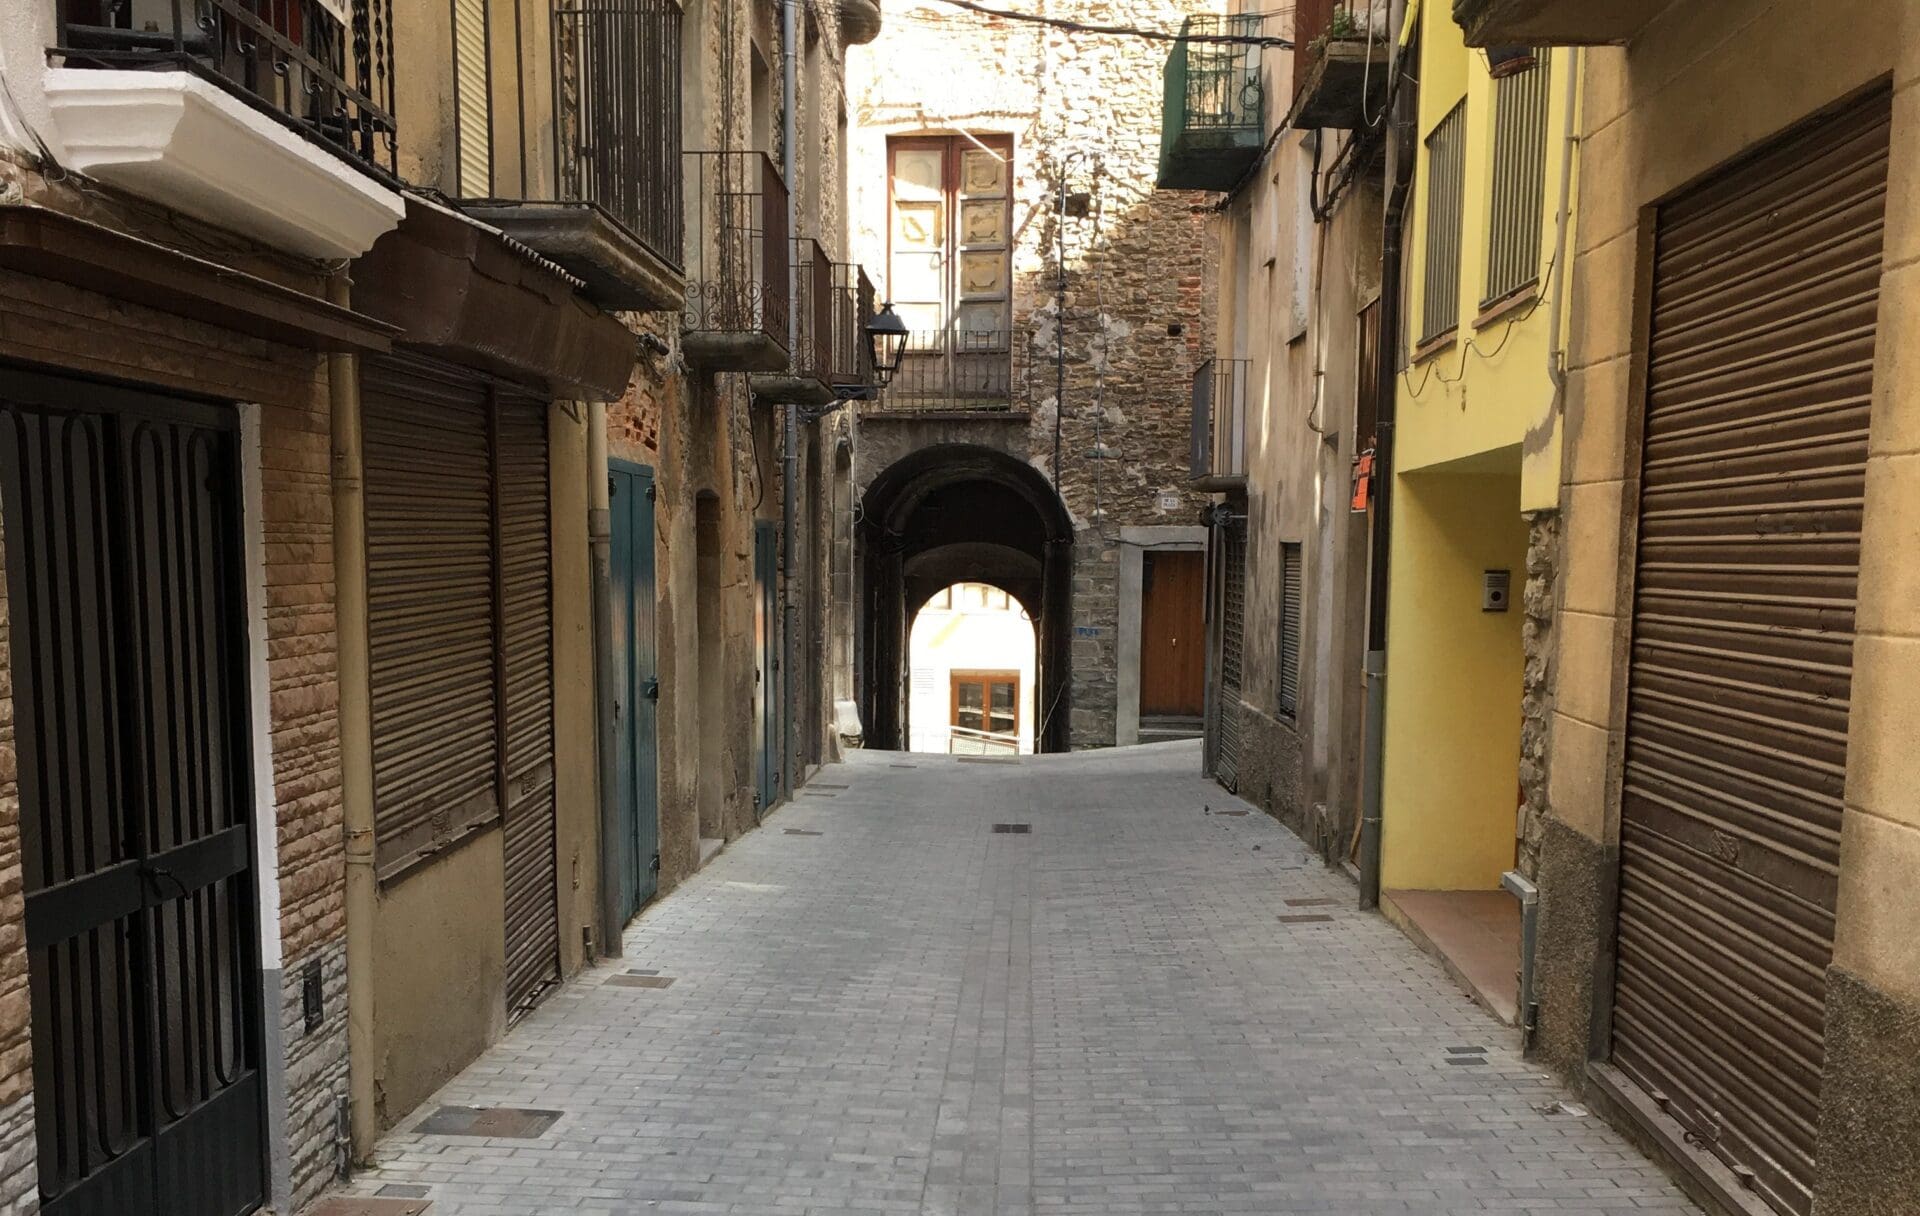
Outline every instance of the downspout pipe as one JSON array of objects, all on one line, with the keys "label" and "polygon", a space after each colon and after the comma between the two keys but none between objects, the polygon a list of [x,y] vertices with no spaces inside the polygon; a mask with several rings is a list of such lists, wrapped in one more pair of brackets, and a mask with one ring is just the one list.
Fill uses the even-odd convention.
[{"label": "downspout pipe", "polygon": [[1562,161],[1557,201],[1554,270],[1549,313],[1549,373],[1554,385],[1556,411],[1564,409],[1567,377],[1566,345],[1562,337],[1565,291],[1572,270],[1568,239],[1570,220],[1572,179],[1580,140],[1576,125],[1578,85],[1582,57],[1580,47],[1569,48],[1563,90]]},{"label": "downspout pipe", "polygon": [[[331,479],[334,539],[338,681],[338,728],[341,756],[349,1074],[348,1148],[354,1163],[370,1161],[378,1133],[375,1019],[373,976],[378,907],[375,867],[363,430],[358,355],[337,351],[327,356],[330,415]],[[344,309],[351,306],[350,284],[344,273],[329,280],[329,302]]]},{"label": "downspout pipe", "polygon": [[[1398,83],[1387,136],[1387,184],[1382,245],[1381,310],[1376,376],[1377,390],[1373,512],[1369,561],[1366,649],[1363,662],[1364,700],[1363,790],[1359,845],[1359,904],[1365,910],[1379,907],[1382,853],[1385,701],[1387,689],[1387,631],[1393,491],[1392,459],[1397,407],[1398,353],[1402,346],[1401,279],[1404,272],[1401,236],[1414,171],[1416,86],[1402,59],[1406,47],[1395,41],[1389,76]],[[1389,30],[1401,30],[1406,18],[1406,0],[1393,0]]]},{"label": "downspout pipe", "polygon": [[[779,696],[781,735],[778,759],[781,771],[779,788],[788,790],[794,759],[795,714],[792,694],[797,682],[793,620],[798,609],[794,555],[797,542],[799,407],[789,402],[783,409],[782,536],[780,559],[783,587],[779,617],[781,670],[776,681],[769,672],[768,696]],[[796,191],[797,164],[798,24],[796,0],[782,3],[783,81],[783,167],[787,182],[787,232],[798,235]],[[789,256],[789,349],[795,359],[801,357],[799,346],[800,314],[797,305],[801,268]]]},{"label": "downspout pipe", "polygon": [[[622,956],[626,908],[622,906],[623,877],[621,862],[627,842],[622,841],[618,802],[617,741],[621,710],[614,657],[611,567],[611,488],[608,455],[606,403],[599,401],[587,402],[588,532],[596,714],[596,768],[598,780],[599,865],[599,954],[610,958]],[[627,715],[636,712],[637,706],[624,706]]]}]

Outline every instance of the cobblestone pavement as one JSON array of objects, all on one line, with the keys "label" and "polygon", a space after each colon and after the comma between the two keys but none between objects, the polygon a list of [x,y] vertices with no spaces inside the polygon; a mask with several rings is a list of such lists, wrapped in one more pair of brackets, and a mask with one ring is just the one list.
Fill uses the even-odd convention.
[{"label": "cobblestone pavement", "polygon": [[[517,1213],[938,1214],[1325,1213],[1374,1214],[1695,1212],[1676,1189],[1596,1118],[1551,1109],[1566,1094],[1518,1058],[1510,1034],[1457,991],[1439,967],[1379,917],[1354,911],[1353,884],[1319,865],[1278,824],[1254,812],[1199,777],[1196,744],[1004,763],[864,753],[833,769],[628,929],[625,957],[567,985],[388,1139],[353,1193],[431,1197],[429,1216]],[[532,1107],[561,1113],[536,1139],[425,1135],[413,1126],[441,1104]],[[630,986],[633,970],[673,979],[666,988]],[[1000,823],[1031,824],[1026,835],[992,831]]]}]

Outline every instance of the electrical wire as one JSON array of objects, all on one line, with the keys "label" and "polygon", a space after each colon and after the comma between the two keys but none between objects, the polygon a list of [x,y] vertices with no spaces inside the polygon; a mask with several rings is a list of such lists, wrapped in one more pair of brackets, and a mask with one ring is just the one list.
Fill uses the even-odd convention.
[{"label": "electrical wire", "polygon": [[1547,290],[1556,272],[1558,253],[1548,262],[1536,288],[1534,297],[1524,309],[1505,318],[1499,340],[1491,350],[1480,350],[1478,333],[1459,345],[1459,357],[1455,373],[1451,378],[1438,370],[1442,359],[1431,359],[1423,365],[1420,383],[1417,388],[1412,385],[1411,367],[1402,369],[1399,375],[1411,398],[1417,399],[1423,394],[1431,381],[1437,379],[1442,384],[1457,384],[1465,377],[1466,363],[1470,354],[1477,355],[1483,361],[1490,361],[1502,352],[1518,326],[1532,317],[1547,297]]},{"label": "electrical wire", "polygon": [[1290,49],[1295,44],[1289,39],[1251,35],[1211,34],[1196,34],[1115,24],[1091,23],[991,7],[968,0],[938,0],[942,3],[988,17],[1047,26],[1069,32],[1138,38],[1156,41],[1258,46]]}]

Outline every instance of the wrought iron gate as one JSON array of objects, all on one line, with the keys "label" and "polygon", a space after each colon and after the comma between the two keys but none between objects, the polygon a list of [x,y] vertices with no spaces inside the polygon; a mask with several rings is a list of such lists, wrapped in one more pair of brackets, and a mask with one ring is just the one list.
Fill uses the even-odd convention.
[{"label": "wrought iron gate", "polygon": [[239,1216],[265,1201],[258,936],[256,929],[237,439],[230,409],[24,373],[0,372],[0,441],[32,1014],[39,1186],[46,1216],[132,1216],[149,1213]]}]

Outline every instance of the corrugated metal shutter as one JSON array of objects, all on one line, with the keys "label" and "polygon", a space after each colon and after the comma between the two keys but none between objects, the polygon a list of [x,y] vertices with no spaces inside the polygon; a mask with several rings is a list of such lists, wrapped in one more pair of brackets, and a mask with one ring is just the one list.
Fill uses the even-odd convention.
[{"label": "corrugated metal shutter", "polygon": [[1238,776],[1237,770],[1241,741],[1241,699],[1244,642],[1246,526],[1244,520],[1228,524],[1221,532],[1223,552],[1221,600],[1222,608],[1220,687],[1216,712],[1219,738],[1215,751],[1215,776],[1230,789],[1237,790]]},{"label": "corrugated metal shutter", "polygon": [[557,856],[553,721],[552,634],[547,429],[547,406],[542,401],[503,390],[497,395],[496,425],[501,651],[500,689],[502,709],[507,995],[510,1010],[527,1006],[545,984],[558,979]]},{"label": "corrugated metal shutter", "polygon": [[1823,1055],[1824,975],[1832,949],[1861,519],[1889,138],[1889,101],[1883,95],[1783,140],[1659,211],[1623,789],[1621,884],[1612,1046],[1614,1063],[1781,1211],[1809,1211]]},{"label": "corrugated metal shutter", "polygon": [[453,0],[453,61],[457,114],[457,172],[460,195],[469,198],[484,198],[492,196],[490,40],[486,0]]},{"label": "corrugated metal shutter", "polygon": [[364,362],[362,378],[366,487],[369,629],[377,869],[389,878],[496,821],[500,811],[496,775],[492,530],[487,385],[456,367],[413,358],[385,357]]},{"label": "corrugated metal shutter", "polygon": [[1283,543],[1281,547],[1282,567],[1279,688],[1279,710],[1284,715],[1290,717],[1297,715],[1299,693],[1303,596],[1302,547],[1299,543]]}]

